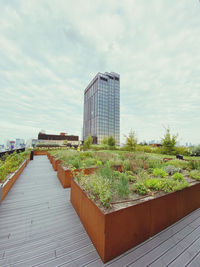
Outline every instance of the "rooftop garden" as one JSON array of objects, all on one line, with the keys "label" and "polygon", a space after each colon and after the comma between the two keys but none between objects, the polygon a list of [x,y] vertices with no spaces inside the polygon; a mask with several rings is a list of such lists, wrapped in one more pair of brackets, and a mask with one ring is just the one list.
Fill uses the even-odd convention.
[{"label": "rooftop garden", "polygon": [[[168,193],[180,190],[200,181],[200,161],[194,160],[187,161],[175,159],[165,162],[160,156],[134,152],[125,153],[113,152],[93,152],[93,159],[103,162],[96,173],[90,175],[86,175],[82,173],[76,173],[75,180],[91,199],[96,202],[97,205],[105,211],[119,208],[130,203],[131,205],[140,201],[144,201],[146,198],[159,196]],[[122,164],[122,172],[116,171],[112,168],[112,164],[115,165],[115,163]]]}]

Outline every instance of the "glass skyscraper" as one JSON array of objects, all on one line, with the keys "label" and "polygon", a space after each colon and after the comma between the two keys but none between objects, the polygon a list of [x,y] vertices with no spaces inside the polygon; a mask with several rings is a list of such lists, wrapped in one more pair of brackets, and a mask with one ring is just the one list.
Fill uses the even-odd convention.
[{"label": "glass skyscraper", "polygon": [[120,145],[120,75],[116,73],[112,72],[110,73],[106,72],[104,73],[98,73],[85,89],[84,94],[84,107],[83,130],[83,141],[90,135],[92,136],[95,143],[100,144],[105,137],[114,136],[117,145]]}]

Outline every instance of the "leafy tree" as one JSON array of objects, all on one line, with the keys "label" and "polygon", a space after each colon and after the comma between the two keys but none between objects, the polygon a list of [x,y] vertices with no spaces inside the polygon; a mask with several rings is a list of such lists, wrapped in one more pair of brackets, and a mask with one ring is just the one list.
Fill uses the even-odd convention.
[{"label": "leafy tree", "polygon": [[116,141],[113,136],[109,136],[111,137],[108,137],[108,145],[113,148],[115,147],[116,143]]},{"label": "leafy tree", "polygon": [[126,149],[130,151],[134,151],[136,150],[137,140],[136,135],[134,131],[131,131],[129,134],[129,136],[126,136],[126,146],[125,144]]},{"label": "leafy tree", "polygon": [[109,149],[109,147],[112,148],[114,148],[116,144],[116,141],[113,136],[108,136],[110,137],[106,137],[102,140],[101,144],[107,146],[105,145],[110,146],[106,149]]},{"label": "leafy tree", "polygon": [[104,137],[104,138],[101,143],[101,144],[108,145],[108,137]]},{"label": "leafy tree", "polygon": [[83,149],[89,149],[90,148],[93,141],[93,139],[91,135],[90,135],[85,139],[84,143],[83,147],[85,148]]},{"label": "leafy tree", "polygon": [[174,135],[171,135],[170,130],[168,127],[165,134],[163,139],[162,137],[162,141],[163,151],[165,154],[174,154],[176,150],[176,146],[178,135],[179,134]]}]

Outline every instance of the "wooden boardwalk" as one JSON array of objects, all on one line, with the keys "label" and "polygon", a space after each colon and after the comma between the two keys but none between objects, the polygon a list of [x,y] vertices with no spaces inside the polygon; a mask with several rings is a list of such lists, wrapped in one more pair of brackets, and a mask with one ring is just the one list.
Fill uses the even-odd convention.
[{"label": "wooden boardwalk", "polygon": [[63,189],[46,156],[37,156],[29,164],[18,179],[5,199],[0,205],[0,266],[45,266],[49,267],[54,266],[68,266],[72,267],[83,266],[92,266],[96,267],[101,266],[166,266],[200,266],[200,208],[175,224],[138,246],[132,249],[104,265],[100,259],[95,249],[81,223],[69,200],[70,194],[70,189]]}]

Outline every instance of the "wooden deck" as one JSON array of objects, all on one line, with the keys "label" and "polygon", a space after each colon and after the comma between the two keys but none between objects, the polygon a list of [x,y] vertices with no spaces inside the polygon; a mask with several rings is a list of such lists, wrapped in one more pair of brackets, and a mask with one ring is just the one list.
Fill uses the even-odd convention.
[{"label": "wooden deck", "polygon": [[35,156],[18,179],[5,199],[0,205],[0,266],[45,266],[49,267],[54,266],[92,266],[96,267],[101,266],[166,266],[200,266],[200,208],[175,224],[138,246],[132,249],[104,265],[100,259],[95,249],[81,223],[69,200],[70,193],[70,189],[63,189],[46,156]]}]

